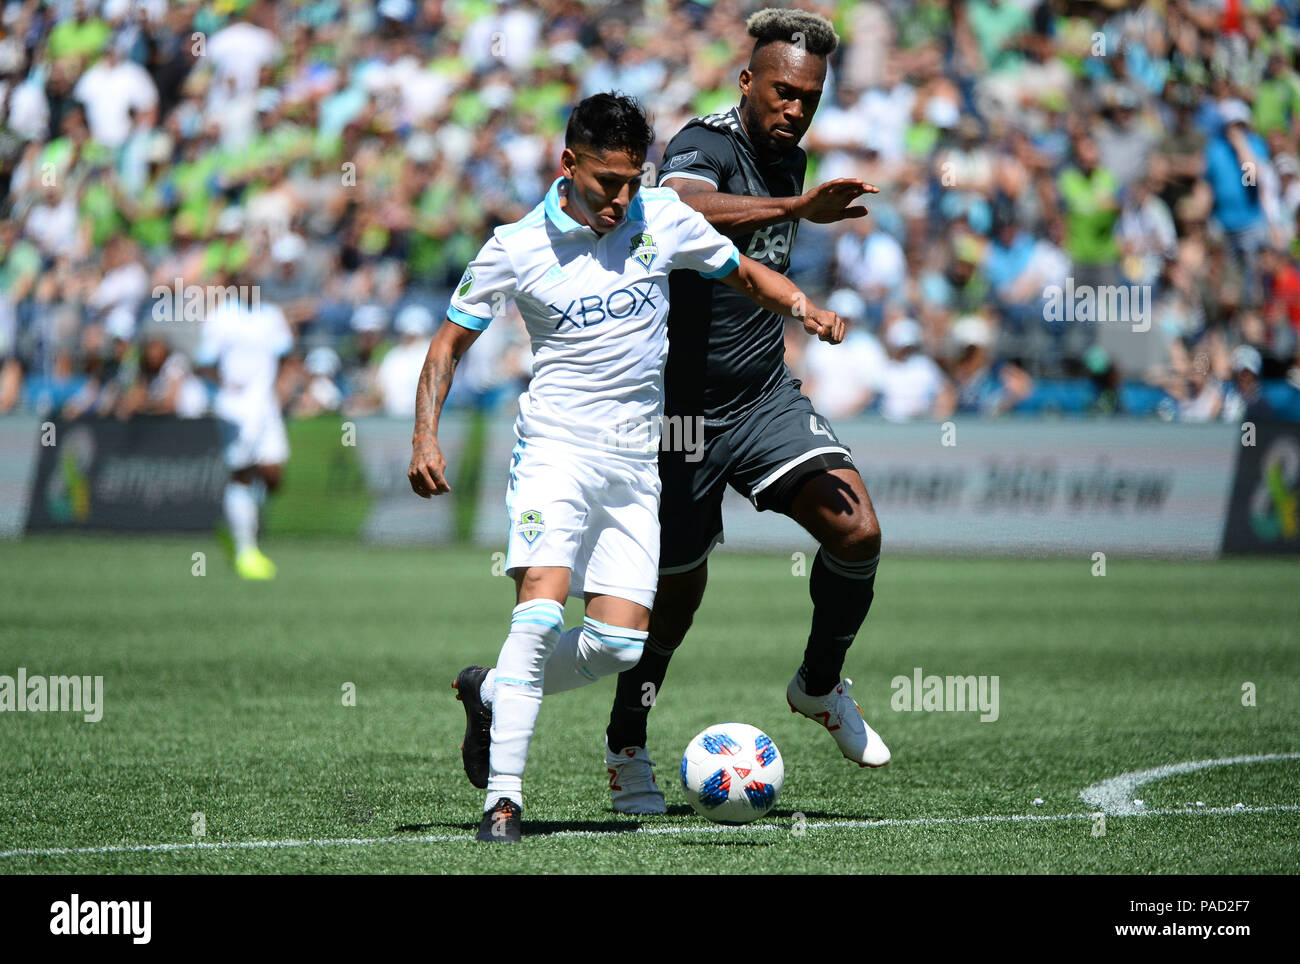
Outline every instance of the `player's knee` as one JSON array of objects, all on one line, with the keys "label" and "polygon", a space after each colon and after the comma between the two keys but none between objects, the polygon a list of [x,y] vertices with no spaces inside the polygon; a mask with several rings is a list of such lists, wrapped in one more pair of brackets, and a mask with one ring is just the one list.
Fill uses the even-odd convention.
[{"label": "player's knee", "polygon": [[680,645],[693,623],[694,609],[689,610],[662,612],[657,611],[651,615],[650,634],[660,651],[673,651]]},{"label": "player's knee", "polygon": [[632,644],[622,645],[615,647],[603,647],[607,658],[614,668],[613,673],[620,673],[634,668],[639,662],[644,650],[644,641],[638,641]]},{"label": "player's knee", "polygon": [[587,668],[588,674],[594,679],[623,672],[634,668],[641,659],[647,634],[643,631],[638,631],[597,623],[589,619],[584,626],[579,642],[581,661]]},{"label": "player's knee", "polygon": [[273,493],[277,491],[281,484],[282,480],[282,471],[280,466],[276,465],[268,465],[259,467],[259,473],[268,493]]},{"label": "player's knee", "polygon": [[682,621],[669,624],[665,623],[661,624],[657,633],[654,627],[656,625],[652,623],[651,633],[659,650],[664,654],[673,653],[683,642],[693,623],[692,619],[688,618]]},{"label": "player's knee", "polygon": [[836,558],[849,562],[858,562],[870,560],[880,554],[882,541],[879,525],[873,513],[859,518],[855,518],[851,524],[836,532],[834,538],[826,541],[825,548]]}]

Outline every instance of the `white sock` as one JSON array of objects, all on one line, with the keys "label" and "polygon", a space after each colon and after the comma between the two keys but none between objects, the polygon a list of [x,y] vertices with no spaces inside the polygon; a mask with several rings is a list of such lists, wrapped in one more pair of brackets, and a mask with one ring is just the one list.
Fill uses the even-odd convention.
[{"label": "white sock", "polygon": [[256,547],[256,540],[258,525],[258,503],[252,486],[231,480],[226,484],[223,497],[223,509],[234,543],[237,554]]},{"label": "white sock", "polygon": [[547,664],[544,685],[544,693],[561,692],[589,684],[602,677],[619,673],[632,668],[639,662],[648,633],[607,624],[587,617],[582,627],[575,627],[563,633]]},{"label": "white sock", "polygon": [[522,779],[529,747],[541,706],[545,666],[563,627],[563,608],[560,603],[547,599],[536,599],[520,604],[513,609],[510,633],[504,642],[492,680],[491,704],[493,716],[491,732],[490,767],[485,810],[490,809],[501,797],[507,797],[522,807]]}]

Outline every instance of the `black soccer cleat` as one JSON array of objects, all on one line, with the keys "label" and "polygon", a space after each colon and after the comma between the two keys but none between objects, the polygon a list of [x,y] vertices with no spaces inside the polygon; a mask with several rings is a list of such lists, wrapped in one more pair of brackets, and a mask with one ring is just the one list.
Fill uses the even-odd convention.
[{"label": "black soccer cleat", "polygon": [[501,798],[492,809],[484,812],[476,840],[485,842],[514,843],[521,843],[521,808],[508,798]]},{"label": "black soccer cleat", "polygon": [[487,789],[490,761],[490,733],[492,722],[492,714],[482,701],[480,687],[488,672],[487,668],[480,666],[470,666],[460,672],[452,685],[456,692],[456,699],[462,702],[467,718],[467,724],[464,739],[461,747],[464,770],[471,784],[478,789]]}]

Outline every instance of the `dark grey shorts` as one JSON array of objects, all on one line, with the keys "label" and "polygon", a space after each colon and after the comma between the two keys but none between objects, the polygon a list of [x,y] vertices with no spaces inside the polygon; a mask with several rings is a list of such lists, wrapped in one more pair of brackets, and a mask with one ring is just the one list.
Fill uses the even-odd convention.
[{"label": "dark grey shorts", "polygon": [[826,419],[816,412],[810,400],[799,390],[800,380],[785,382],[740,422],[725,429],[705,431],[702,459],[697,452],[660,451],[659,470],[662,486],[660,509],[661,537],[660,574],[687,572],[701,564],[723,536],[722,500],[727,484],[750,500],[758,510],[787,512],[796,492],[809,477],[832,468],[854,468],[849,449],[839,441]]}]

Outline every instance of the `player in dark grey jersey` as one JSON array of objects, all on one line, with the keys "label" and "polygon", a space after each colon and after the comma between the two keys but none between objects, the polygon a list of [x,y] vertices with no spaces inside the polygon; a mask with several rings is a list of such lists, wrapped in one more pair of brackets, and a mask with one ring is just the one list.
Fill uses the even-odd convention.
[{"label": "player in dark grey jersey", "polygon": [[[666,415],[704,418],[704,452],[661,451],[660,579],[641,663],[620,675],[608,731],[606,760],[615,811],[658,814],[666,809],[645,748],[648,709],[661,688],[671,656],[688,631],[707,584],[707,556],[723,535],[721,500],[728,484],[749,498],[758,510],[776,510],[797,520],[821,544],[811,571],[812,625],[802,663],[786,690],[790,707],[827,727],[845,757],[865,767],[889,763],[889,749],[864,720],[841,673],[845,656],[871,606],[881,534],[868,493],[848,451],[808,400],[784,363],[784,320],[697,273],[678,271],[670,277],[669,354],[665,375]],[[752,15],[746,25],[755,43],[748,66],[739,75],[740,105],[727,112],[693,120],[669,142],[658,184],[669,186],[756,261],[785,273],[800,218],[824,224],[867,214],[852,201],[877,189],[857,179],[840,179],[803,192],[806,156],[797,144],[808,129],[822,93],[828,58],[839,41],[827,19],[804,11],[768,9]]]}]

